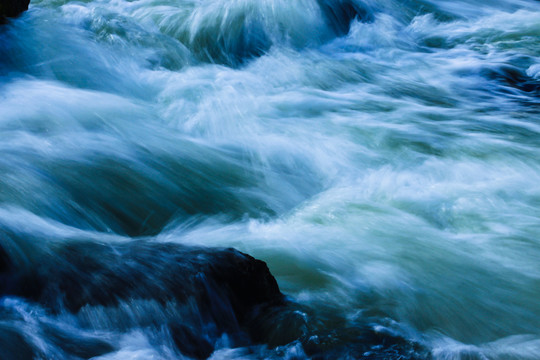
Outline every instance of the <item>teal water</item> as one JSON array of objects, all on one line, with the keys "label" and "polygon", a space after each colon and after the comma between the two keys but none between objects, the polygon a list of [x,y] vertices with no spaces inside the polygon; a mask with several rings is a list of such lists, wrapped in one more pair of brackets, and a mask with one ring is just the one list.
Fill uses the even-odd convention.
[{"label": "teal water", "polygon": [[[29,11],[0,28],[0,242],[15,248],[29,263],[39,263],[39,248],[67,240],[128,241],[137,238],[210,246],[231,246],[266,261],[285,295],[316,310],[330,329],[334,323],[365,324],[425,345],[433,359],[540,359],[540,2],[531,0],[467,1],[325,0],[32,0]],[[102,334],[118,349],[98,359],[171,359],[177,355],[142,329],[108,331],[104,314],[87,313],[47,320]],[[1,304],[26,316],[26,333],[52,359],[63,355],[32,331],[32,322],[47,316],[14,299],[4,297]],[[226,340],[211,358],[258,358],[227,346]],[[302,359],[302,350],[294,344],[282,356]]]}]

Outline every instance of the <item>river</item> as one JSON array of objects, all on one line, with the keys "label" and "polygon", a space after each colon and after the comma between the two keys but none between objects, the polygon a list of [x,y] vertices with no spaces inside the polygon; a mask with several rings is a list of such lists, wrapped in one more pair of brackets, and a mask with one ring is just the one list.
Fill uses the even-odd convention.
[{"label": "river", "polygon": [[[423,347],[431,359],[538,359],[540,355],[540,2],[532,0],[377,0],[32,0],[28,12],[0,27],[0,243],[38,268],[45,248],[67,241],[128,242],[141,238],[151,242],[236,248],[266,262],[284,294],[300,305],[313,309],[330,332],[337,326],[368,328],[395,335]],[[47,336],[44,322],[73,334],[96,337],[113,345],[114,350],[93,359],[173,359],[179,357],[165,331],[137,325],[122,328],[110,325],[114,316],[106,309],[54,314],[20,297],[0,297],[0,325],[15,330],[49,359],[76,358]],[[302,345],[294,342],[279,349],[247,350],[220,339],[211,359],[306,358]],[[152,316],[153,307],[129,301],[122,305],[131,316]],[[155,321],[167,311],[159,309]]]}]

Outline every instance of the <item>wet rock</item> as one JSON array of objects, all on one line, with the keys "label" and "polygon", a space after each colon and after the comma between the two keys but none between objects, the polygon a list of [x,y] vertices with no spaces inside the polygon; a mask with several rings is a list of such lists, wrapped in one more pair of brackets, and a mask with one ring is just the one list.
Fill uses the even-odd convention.
[{"label": "wet rock", "polygon": [[136,241],[128,244],[108,245],[88,242],[63,244],[54,249],[48,263],[43,264],[36,275],[39,279],[40,291],[30,291],[29,296],[54,308],[59,304],[49,301],[58,297],[64,306],[74,312],[86,305],[115,305],[125,299],[149,299],[163,301],[173,300],[183,302],[190,298],[195,298],[202,302],[209,301],[214,307],[218,303],[227,303],[234,313],[241,319],[255,306],[263,303],[279,301],[283,298],[276,281],[270,273],[265,263],[233,249],[215,249],[188,247],[176,244],[153,243],[144,241]]},{"label": "wet rock", "polygon": [[30,2],[30,0],[0,0],[0,21],[7,17],[15,17],[27,10]]},{"label": "wet rock", "polygon": [[424,347],[419,344],[411,342],[401,337],[387,333],[379,332],[368,326],[364,325],[365,326],[337,328],[330,332],[321,331],[317,334],[308,337],[304,337],[301,341],[306,354],[310,359],[317,360],[350,359],[381,360],[386,359],[415,360],[433,360],[430,352]]},{"label": "wet rock", "polygon": [[[265,263],[233,249],[214,249],[199,247],[190,247],[168,243],[155,243],[147,241],[133,241],[121,244],[102,244],[94,242],[71,242],[54,245],[44,254],[40,256],[40,263],[32,267],[12,265],[3,267],[2,276],[18,280],[0,289],[0,295],[7,294],[22,297],[38,303],[54,314],[66,311],[77,313],[84,307],[114,307],[144,300],[152,301],[163,306],[174,303],[178,313],[169,325],[169,331],[180,352],[191,357],[206,358],[213,350],[211,342],[226,332],[235,345],[249,344],[251,337],[249,323],[265,308],[270,308],[284,303],[284,299],[275,280]],[[0,251],[2,263],[9,264],[16,261],[9,259],[5,250]],[[101,351],[101,347],[90,342],[89,349]],[[69,349],[78,348],[77,343]]]},{"label": "wet rock", "polygon": [[183,354],[192,358],[199,359],[205,359],[209,357],[214,350],[213,346],[210,341],[193,329],[184,324],[178,322],[169,325],[169,329],[171,333],[174,343],[181,352]]},{"label": "wet rock", "polygon": [[7,250],[0,245],[0,295],[2,295],[2,291],[7,292],[19,283],[18,272],[15,271],[13,262],[12,261]]},{"label": "wet rock", "polygon": [[9,257],[6,251],[0,245],[0,274],[3,274],[7,272],[11,267],[11,262]]}]

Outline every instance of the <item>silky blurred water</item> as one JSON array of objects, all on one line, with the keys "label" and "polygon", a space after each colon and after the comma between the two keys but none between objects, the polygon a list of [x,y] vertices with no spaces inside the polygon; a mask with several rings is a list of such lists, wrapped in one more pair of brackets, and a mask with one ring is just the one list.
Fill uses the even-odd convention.
[{"label": "silky blurred water", "polygon": [[[540,2],[531,0],[433,1],[362,0],[32,0],[29,11],[0,28],[0,240],[37,262],[38,248],[66,240],[127,241],[137,237],[209,246],[232,246],[267,262],[285,295],[316,310],[330,325],[335,317],[351,325],[366,322],[426,346],[434,359],[539,359],[540,351]],[[17,299],[3,298],[0,307],[23,318],[15,321],[51,358],[62,357],[31,329],[40,318],[76,332],[91,332],[116,344],[117,350],[98,359],[174,358],[174,352],[139,329],[110,330],[89,313],[87,322],[69,315],[51,318]],[[225,341],[212,359],[251,358],[239,349],[230,349]],[[291,346],[283,357],[302,356],[302,350]]]}]

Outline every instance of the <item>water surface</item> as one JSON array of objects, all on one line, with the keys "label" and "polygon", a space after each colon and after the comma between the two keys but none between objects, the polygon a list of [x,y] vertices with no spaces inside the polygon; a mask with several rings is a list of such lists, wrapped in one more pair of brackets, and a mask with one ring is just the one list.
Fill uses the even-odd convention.
[{"label": "water surface", "polygon": [[[158,242],[234,247],[267,262],[282,291],[292,299],[315,310],[326,326],[367,327],[399,336],[428,348],[432,359],[538,359],[540,347],[540,2],[531,0],[434,1],[355,0],[32,0],[29,11],[0,29],[0,243],[35,266],[50,244],[69,241],[123,242],[142,237]],[[120,329],[109,326],[118,314],[90,310],[78,315],[52,315],[32,303],[12,297],[2,297],[0,309],[2,326],[15,327],[50,359],[68,356],[39,330],[45,321],[77,334],[96,336],[114,345],[116,350],[95,359],[169,359],[178,357],[166,335],[138,325]],[[232,349],[224,339],[212,358],[306,357],[295,342],[275,353]],[[152,306],[126,302],[126,313],[152,316]]]}]

